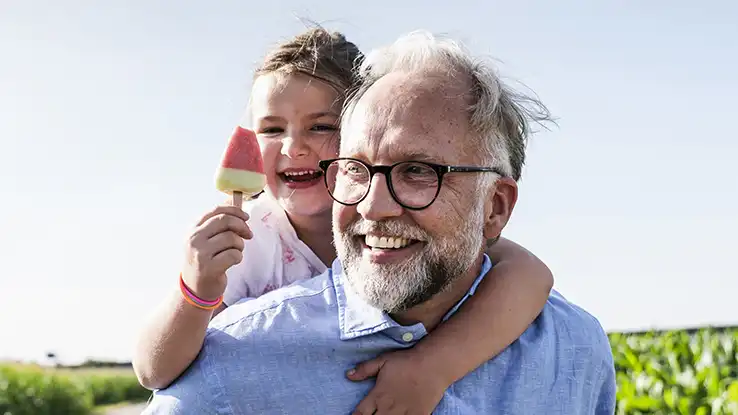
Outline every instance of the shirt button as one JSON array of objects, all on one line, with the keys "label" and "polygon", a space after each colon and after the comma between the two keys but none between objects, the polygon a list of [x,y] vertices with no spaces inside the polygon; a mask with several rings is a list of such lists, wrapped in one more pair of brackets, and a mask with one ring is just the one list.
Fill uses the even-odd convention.
[{"label": "shirt button", "polygon": [[412,341],[414,337],[412,333],[408,332],[407,332],[402,335],[402,340],[406,342],[408,342]]}]

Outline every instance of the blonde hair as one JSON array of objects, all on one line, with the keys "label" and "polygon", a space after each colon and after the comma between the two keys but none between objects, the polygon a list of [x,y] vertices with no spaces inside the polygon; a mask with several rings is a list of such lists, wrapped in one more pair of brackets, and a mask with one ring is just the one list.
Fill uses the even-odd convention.
[{"label": "blonde hair", "polygon": [[302,74],[319,80],[331,86],[344,98],[346,93],[356,81],[356,67],[361,64],[363,57],[361,52],[355,44],[347,40],[343,34],[338,32],[331,32],[319,26],[308,30],[283,43],[279,44],[268,53],[263,62],[256,70],[254,74],[254,79],[262,75],[274,73],[291,74]]}]

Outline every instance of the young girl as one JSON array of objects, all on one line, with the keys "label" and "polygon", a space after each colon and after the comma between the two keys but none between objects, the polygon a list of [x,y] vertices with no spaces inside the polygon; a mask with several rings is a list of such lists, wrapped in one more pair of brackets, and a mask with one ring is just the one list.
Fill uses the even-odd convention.
[{"label": "young girl", "polygon": [[[250,99],[250,118],[261,148],[267,182],[265,193],[243,204],[251,234],[244,234],[243,259],[227,271],[227,285],[221,276],[206,282],[183,274],[182,280],[198,297],[214,299],[223,294],[223,304],[215,311],[202,310],[185,301],[174,278],[172,297],[146,327],[139,341],[133,363],[140,382],[149,389],[164,388],[179,376],[196,357],[203,343],[209,320],[225,307],[247,297],[257,297],[271,290],[324,273],[336,258],[331,231],[331,199],[326,190],[318,161],[336,156],[338,149],[338,124],[345,92],[354,81],[354,65],[361,57],[360,50],[340,34],[318,29],[312,29],[274,48],[256,72]],[[384,354],[348,373],[349,380],[357,381],[377,375],[376,385],[360,405],[362,411],[376,409],[378,400],[401,412],[405,408],[430,414],[451,384],[501,352],[521,335],[542,310],[554,281],[546,266],[528,251],[508,240],[501,239],[487,250],[495,265],[472,298],[451,318],[413,348]]]}]

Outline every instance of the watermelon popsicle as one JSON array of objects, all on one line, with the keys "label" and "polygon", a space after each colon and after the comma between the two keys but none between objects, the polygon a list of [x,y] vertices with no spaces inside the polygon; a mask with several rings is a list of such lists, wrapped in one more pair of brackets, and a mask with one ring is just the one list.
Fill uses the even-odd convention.
[{"label": "watermelon popsicle", "polygon": [[255,133],[251,130],[237,126],[233,133],[224,152],[221,163],[216,172],[215,183],[217,190],[233,196],[233,206],[241,207],[244,196],[252,196],[262,191],[266,183],[261,154]]}]

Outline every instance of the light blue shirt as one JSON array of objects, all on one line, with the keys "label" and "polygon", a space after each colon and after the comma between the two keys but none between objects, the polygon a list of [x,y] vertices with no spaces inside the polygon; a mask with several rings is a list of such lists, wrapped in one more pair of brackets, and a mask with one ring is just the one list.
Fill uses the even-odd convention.
[{"label": "light blue shirt", "polygon": [[[401,326],[384,313],[368,305],[346,285],[340,265],[336,260],[332,269],[319,276],[231,306],[212,321],[201,353],[187,371],[169,387],[156,392],[146,414],[350,414],[374,384],[373,380],[355,383],[346,379],[345,372],[358,363],[388,351],[410,347],[427,334],[423,325]],[[553,291],[542,313],[520,338],[500,354],[448,388],[434,414],[483,414],[612,415],[615,410],[615,371],[608,338],[596,319]],[[449,317],[471,295],[492,265],[486,255],[482,271],[464,299],[445,317]]]}]

